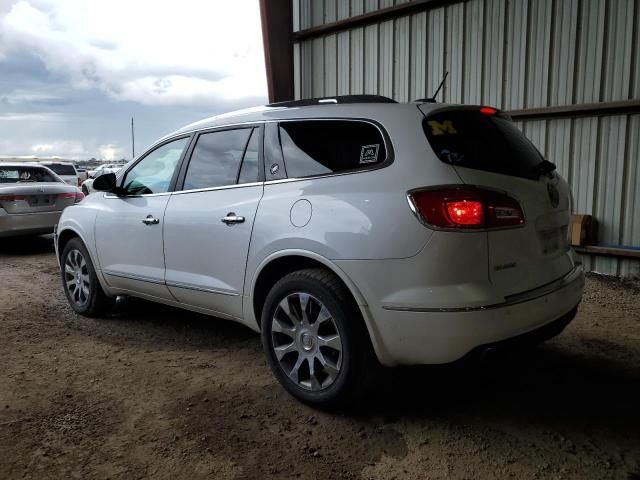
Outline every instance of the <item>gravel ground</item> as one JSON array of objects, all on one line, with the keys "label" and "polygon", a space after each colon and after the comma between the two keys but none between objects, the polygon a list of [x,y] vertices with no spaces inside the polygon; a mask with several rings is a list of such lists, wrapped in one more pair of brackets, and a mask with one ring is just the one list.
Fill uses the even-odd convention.
[{"label": "gravel ground", "polygon": [[93,320],[75,315],[64,300],[50,237],[0,243],[0,478],[305,478],[495,478],[640,479],[640,284],[590,275],[579,315],[561,336],[534,350],[493,357],[466,367],[429,367],[395,370],[380,378],[377,391],[354,413],[340,415],[317,412],[293,400],[276,384],[263,357],[258,336],[242,326],[140,301],[124,301],[109,319]]}]

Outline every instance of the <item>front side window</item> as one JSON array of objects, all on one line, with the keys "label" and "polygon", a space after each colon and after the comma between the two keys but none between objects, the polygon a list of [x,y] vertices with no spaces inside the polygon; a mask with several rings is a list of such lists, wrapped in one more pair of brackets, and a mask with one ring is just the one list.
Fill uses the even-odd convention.
[{"label": "front side window", "polygon": [[123,187],[128,195],[138,195],[164,193],[168,192],[176,167],[190,138],[182,138],[165,144],[157,148],[148,154],[131,169],[127,173],[124,179]]},{"label": "front side window", "polygon": [[238,180],[238,184],[247,183],[252,183],[258,181],[259,158],[260,130],[259,128],[254,128],[252,133],[244,155]]},{"label": "front side window", "polygon": [[284,122],[280,124],[280,137],[287,173],[290,178],[295,178],[327,174],[369,168],[385,161],[387,157],[384,139],[379,129],[374,125],[365,121],[329,120],[314,120],[312,121],[296,121]]},{"label": "front side window", "polygon": [[183,189],[187,190],[211,188],[236,184],[245,150],[247,147],[252,131],[251,127],[241,129],[217,131],[200,135],[194,148],[185,177]]}]

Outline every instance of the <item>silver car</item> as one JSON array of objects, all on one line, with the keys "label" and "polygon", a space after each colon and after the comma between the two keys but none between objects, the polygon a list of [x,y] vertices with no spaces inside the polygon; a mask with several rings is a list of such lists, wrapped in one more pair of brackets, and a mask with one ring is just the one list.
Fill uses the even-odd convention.
[{"label": "silver car", "polygon": [[84,196],[77,187],[67,184],[49,168],[31,163],[2,163],[0,167],[0,237],[43,234],[52,232],[64,208],[82,200]]},{"label": "silver car", "polygon": [[55,242],[66,296],[74,310],[89,317],[105,313],[117,295],[130,295],[235,321],[261,332],[266,357],[277,379],[293,396],[316,406],[337,406],[363,398],[380,364],[387,366],[449,363],[488,349],[540,341],[558,334],[574,317],[582,296],[584,277],[582,266],[567,241],[571,210],[569,185],[506,115],[493,107],[425,103],[399,104],[382,97],[363,96],[289,102],[215,117],[185,127],[161,140],[118,172],[97,177],[92,187],[98,192],[62,214]]}]

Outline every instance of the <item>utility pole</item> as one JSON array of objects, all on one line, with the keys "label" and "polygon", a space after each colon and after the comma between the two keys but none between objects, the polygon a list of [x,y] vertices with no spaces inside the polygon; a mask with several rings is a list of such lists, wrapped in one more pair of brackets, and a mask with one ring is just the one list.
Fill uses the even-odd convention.
[{"label": "utility pole", "polygon": [[131,128],[132,148],[132,159],[135,158],[135,146],[134,127],[134,120],[132,116],[131,119]]}]

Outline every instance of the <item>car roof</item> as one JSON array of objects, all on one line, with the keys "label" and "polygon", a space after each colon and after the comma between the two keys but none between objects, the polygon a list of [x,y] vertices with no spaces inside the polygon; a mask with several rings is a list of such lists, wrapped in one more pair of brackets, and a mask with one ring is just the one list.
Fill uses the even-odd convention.
[{"label": "car roof", "polygon": [[444,105],[428,102],[398,103],[388,98],[371,95],[361,95],[363,96],[330,97],[277,103],[235,111],[207,118],[188,125],[162,138],[158,143],[174,136],[191,132],[230,125],[279,120],[294,119],[327,118],[368,118],[375,119],[378,113],[383,111],[396,110],[400,113],[409,109],[414,111],[419,106],[432,104],[434,108],[439,108]]},{"label": "car roof", "polygon": [[44,160],[42,161],[38,161],[37,163],[44,165],[55,165],[53,164],[60,165],[70,165],[75,167],[75,165],[71,162],[60,161],[52,160]]},{"label": "car roof", "polygon": [[0,167],[32,167],[45,168],[49,170],[44,164],[37,162],[0,162]]}]

